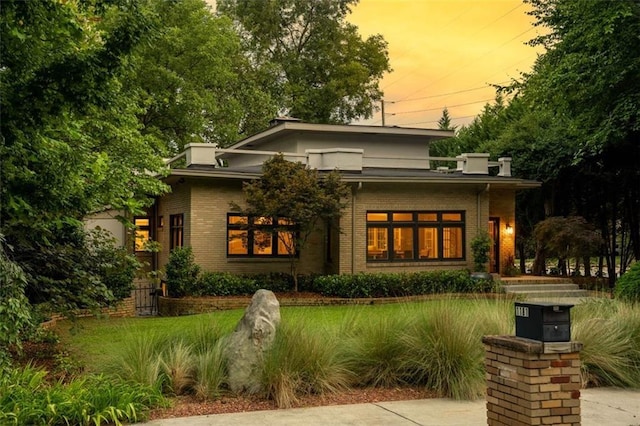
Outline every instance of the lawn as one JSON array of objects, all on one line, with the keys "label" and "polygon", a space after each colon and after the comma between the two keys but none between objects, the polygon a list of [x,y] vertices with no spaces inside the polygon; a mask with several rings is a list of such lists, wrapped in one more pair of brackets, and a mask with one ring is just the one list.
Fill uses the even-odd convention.
[{"label": "lawn", "polygon": [[[60,321],[55,328],[65,349],[90,372],[108,372],[113,360],[126,348],[134,344],[137,335],[160,334],[167,336],[185,336],[204,327],[214,327],[224,333],[231,333],[243,314],[244,309],[235,309],[197,315],[174,317],[156,317],[110,318],[106,316],[98,318],[80,318],[76,325],[66,321]],[[429,311],[429,306],[441,305],[443,302],[426,301],[422,302],[378,305],[309,307],[281,307],[282,323],[298,323],[309,329],[320,329],[332,334],[337,333],[349,324],[354,325],[364,319],[375,323],[385,318],[401,317],[406,319]],[[451,299],[446,302],[452,305],[454,310],[459,309],[471,314],[479,311],[495,313],[497,302],[484,300],[457,300]],[[513,328],[513,321],[505,311],[504,320],[508,327]]]},{"label": "lawn", "polygon": [[[382,305],[318,307],[281,307],[282,319],[273,348],[267,355],[260,376],[266,398],[274,399],[281,407],[290,406],[298,396],[363,386],[422,386],[443,396],[461,399],[477,398],[484,394],[484,349],[480,339],[485,335],[512,335],[514,331],[513,300],[475,300],[446,299],[419,302]],[[204,398],[218,398],[225,390],[224,346],[226,337],[244,313],[242,309],[175,318],[81,319],[74,332],[70,332],[68,323],[60,323],[61,340],[67,350],[91,372],[102,373],[116,372],[125,379],[153,386],[160,384],[169,394],[194,393]],[[584,385],[640,386],[640,307],[603,299],[576,306],[572,311],[572,339],[584,342],[582,376]]]}]

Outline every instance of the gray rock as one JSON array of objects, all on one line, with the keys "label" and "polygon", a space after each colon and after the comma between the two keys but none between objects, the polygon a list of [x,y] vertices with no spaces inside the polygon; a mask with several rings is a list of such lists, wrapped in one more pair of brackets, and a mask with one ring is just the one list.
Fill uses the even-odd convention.
[{"label": "gray rock", "polygon": [[260,377],[263,359],[265,351],[271,346],[275,338],[276,329],[280,321],[279,303],[273,292],[261,289],[254,294],[250,304],[230,337],[225,351],[228,373],[228,383],[231,390],[236,393],[244,392],[251,393],[257,393],[262,389]]}]

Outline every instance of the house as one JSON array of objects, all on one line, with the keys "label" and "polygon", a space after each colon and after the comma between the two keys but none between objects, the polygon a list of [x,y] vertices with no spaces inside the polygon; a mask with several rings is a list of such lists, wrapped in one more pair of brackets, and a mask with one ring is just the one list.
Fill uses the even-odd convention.
[{"label": "house", "polygon": [[[242,227],[244,219],[230,209],[230,202],[243,203],[242,182],[260,177],[262,162],[277,153],[292,161],[299,161],[322,172],[338,169],[352,190],[338,228],[321,229],[313,235],[299,259],[299,273],[328,273],[391,272],[473,268],[470,244],[477,232],[489,232],[492,239],[490,271],[499,273],[514,254],[515,195],[518,190],[537,187],[538,183],[511,176],[511,158],[489,161],[489,154],[469,153],[450,159],[452,167],[431,168],[433,160],[444,160],[428,156],[431,141],[454,136],[452,131],[372,126],[311,124],[292,119],[275,119],[269,128],[222,150],[213,144],[189,144],[184,152],[168,162],[173,165],[169,175],[163,178],[172,191],[159,197],[147,216],[134,218],[138,231],[136,248],[141,248],[140,241],[149,238],[159,242],[161,249],[151,260],[154,268],[164,268],[174,247],[192,246],[196,262],[205,270],[239,273],[289,272],[286,249],[268,231],[269,225],[279,218],[259,218],[264,226],[262,231],[252,231]],[[151,256],[140,250],[140,256]]]}]

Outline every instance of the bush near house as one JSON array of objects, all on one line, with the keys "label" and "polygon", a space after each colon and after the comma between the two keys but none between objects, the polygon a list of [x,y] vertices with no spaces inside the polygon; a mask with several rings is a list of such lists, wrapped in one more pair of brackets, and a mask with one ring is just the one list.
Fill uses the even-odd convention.
[{"label": "bush near house", "polygon": [[616,283],[614,294],[616,298],[631,302],[640,302],[640,262],[636,262],[629,270],[620,277]]},{"label": "bush near house", "polygon": [[[495,291],[495,285],[492,281],[472,279],[467,270],[455,270],[451,271],[436,271],[409,273],[362,273],[351,275],[298,275],[299,289],[322,294],[324,296],[350,298],[390,297],[445,293],[482,293]],[[274,273],[243,275],[224,272],[201,272],[201,268],[196,264],[190,247],[174,249],[171,254],[166,272],[169,295],[173,297],[194,296],[231,296],[252,295],[259,289],[266,289],[275,292],[291,292],[295,287],[293,279],[288,273]]]}]

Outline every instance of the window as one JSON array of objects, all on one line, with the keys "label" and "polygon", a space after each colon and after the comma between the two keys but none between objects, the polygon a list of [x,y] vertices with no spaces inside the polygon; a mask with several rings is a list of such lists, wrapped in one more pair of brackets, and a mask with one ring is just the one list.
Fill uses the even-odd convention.
[{"label": "window", "polygon": [[151,228],[150,223],[150,217],[135,217],[134,220],[135,229],[134,244],[134,250],[137,252],[145,250],[145,245],[150,239],[151,234],[150,233]]},{"label": "window", "polygon": [[227,214],[227,228],[228,242],[227,255],[231,257],[279,257],[288,256],[294,250],[295,240],[295,224],[286,218],[256,217],[250,218],[236,214]]},{"label": "window", "polygon": [[461,260],[465,258],[464,243],[465,226],[464,221],[464,212],[401,212],[367,212],[367,261],[417,261],[457,259]]},{"label": "window", "polygon": [[170,251],[177,247],[182,247],[184,243],[184,214],[176,214],[174,215],[170,215]]}]

